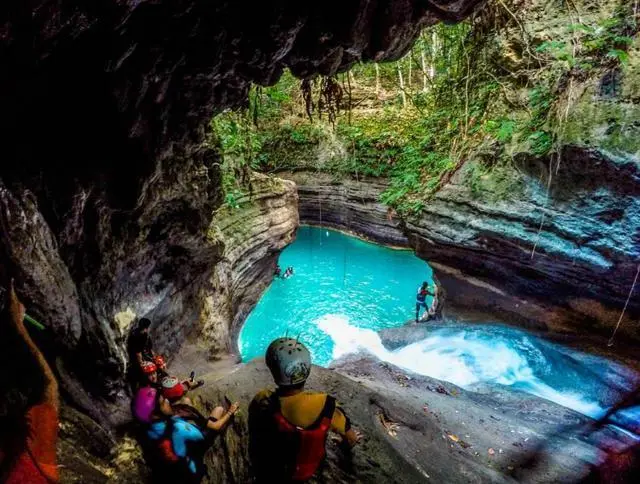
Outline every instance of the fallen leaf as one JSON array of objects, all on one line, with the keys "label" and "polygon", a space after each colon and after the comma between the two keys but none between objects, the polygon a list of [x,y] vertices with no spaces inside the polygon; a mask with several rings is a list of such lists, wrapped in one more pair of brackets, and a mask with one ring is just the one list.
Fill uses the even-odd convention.
[{"label": "fallen leaf", "polygon": [[458,442],[460,440],[456,435],[452,434],[447,434],[449,438],[450,439],[455,442]]},{"label": "fallen leaf", "polygon": [[399,429],[399,425],[387,419],[383,413],[380,413],[379,416],[380,421],[383,426],[387,432],[389,436],[396,438],[397,434],[397,432]]},{"label": "fallen leaf", "polygon": [[494,455],[495,454],[495,450],[493,448],[489,448],[488,450],[488,454],[490,455]]}]

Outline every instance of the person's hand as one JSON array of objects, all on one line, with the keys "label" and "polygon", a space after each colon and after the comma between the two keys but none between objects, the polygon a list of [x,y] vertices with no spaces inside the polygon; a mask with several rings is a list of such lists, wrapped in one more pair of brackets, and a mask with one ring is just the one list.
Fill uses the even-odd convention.
[{"label": "person's hand", "polygon": [[25,308],[18,298],[14,288],[14,283],[13,278],[10,283],[9,304],[9,310],[13,320],[19,325],[23,325],[25,314]]},{"label": "person's hand", "polygon": [[351,447],[355,446],[358,443],[363,439],[363,434],[355,429],[351,429],[347,432],[345,436],[348,443]]},{"label": "person's hand", "polygon": [[228,412],[232,415],[233,415],[239,410],[239,406],[240,407],[238,402],[235,402],[229,407]]}]

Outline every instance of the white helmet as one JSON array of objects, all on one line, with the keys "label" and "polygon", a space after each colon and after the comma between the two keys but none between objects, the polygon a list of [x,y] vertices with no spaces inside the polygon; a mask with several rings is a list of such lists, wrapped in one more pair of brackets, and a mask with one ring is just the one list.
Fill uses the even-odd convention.
[{"label": "white helmet", "polygon": [[311,356],[307,348],[296,339],[290,338],[280,338],[273,341],[269,346],[266,352],[266,363],[272,374],[275,383],[279,386],[290,386],[299,384],[306,381],[311,371]]}]

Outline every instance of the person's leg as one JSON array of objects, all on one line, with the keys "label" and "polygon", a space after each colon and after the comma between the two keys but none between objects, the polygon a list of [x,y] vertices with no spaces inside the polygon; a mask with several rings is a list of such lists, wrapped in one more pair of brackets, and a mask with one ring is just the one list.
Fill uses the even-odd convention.
[{"label": "person's leg", "polygon": [[416,324],[419,320],[419,316],[420,304],[418,303],[416,303],[416,314],[415,318]]}]

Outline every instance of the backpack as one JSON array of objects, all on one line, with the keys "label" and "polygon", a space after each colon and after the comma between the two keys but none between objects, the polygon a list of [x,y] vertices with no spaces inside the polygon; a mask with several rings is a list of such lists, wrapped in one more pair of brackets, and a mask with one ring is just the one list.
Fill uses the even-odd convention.
[{"label": "backpack", "polygon": [[286,456],[283,470],[290,479],[302,481],[310,479],[315,473],[325,458],[325,446],[336,404],[334,398],[328,395],[322,411],[314,423],[306,429],[291,424],[284,416],[280,410],[279,399],[275,394],[272,400],[272,411],[279,448],[280,455]]},{"label": "backpack", "polygon": [[156,405],[157,391],[154,387],[146,386],[138,390],[132,402],[132,412],[134,417],[139,421],[146,424],[151,423],[151,417]]}]

